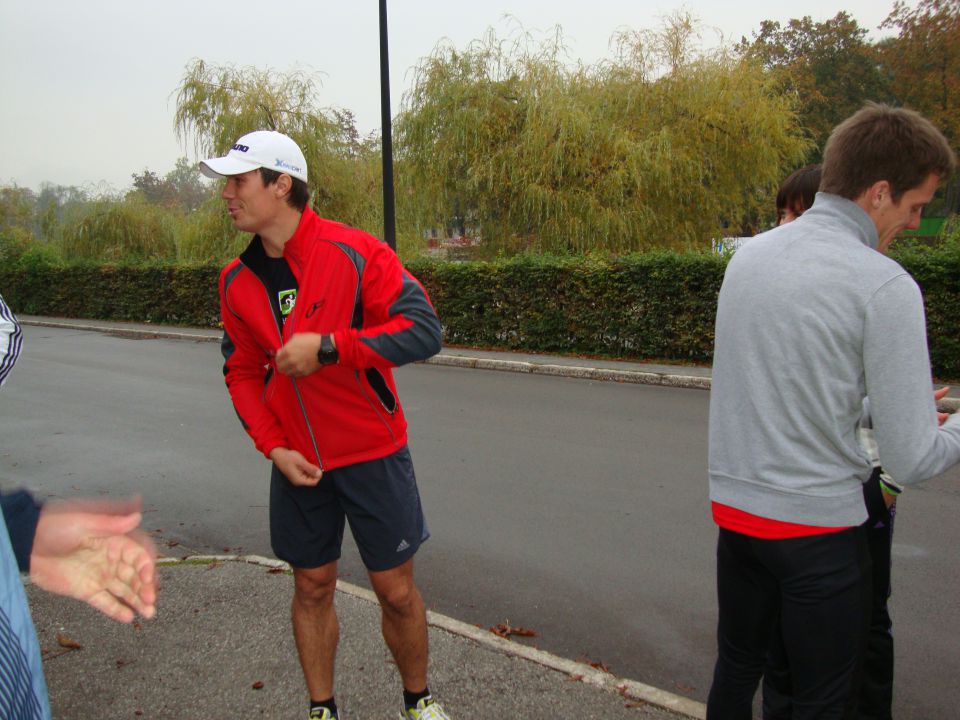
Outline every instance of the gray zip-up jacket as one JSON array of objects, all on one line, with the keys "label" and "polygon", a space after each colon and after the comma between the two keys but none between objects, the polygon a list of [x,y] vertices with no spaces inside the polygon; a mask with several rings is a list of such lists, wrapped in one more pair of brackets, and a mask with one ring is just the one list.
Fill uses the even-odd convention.
[{"label": "gray zip-up jacket", "polygon": [[908,484],[925,480],[960,462],[960,414],[938,428],[929,361],[923,305],[919,287],[900,265],[875,250],[879,241],[874,223],[853,201],[819,192],[812,208],[795,221],[758,236],[739,249],[728,265],[718,302],[709,427],[710,500],[763,517],[814,526],[853,526],[867,519],[861,486],[871,473],[871,459],[858,442],[857,432],[867,394],[881,463],[898,482]]}]

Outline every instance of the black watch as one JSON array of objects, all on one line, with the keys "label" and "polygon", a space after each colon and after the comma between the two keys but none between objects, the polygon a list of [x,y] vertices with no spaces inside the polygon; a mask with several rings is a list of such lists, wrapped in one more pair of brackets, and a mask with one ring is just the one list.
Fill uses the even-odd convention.
[{"label": "black watch", "polygon": [[332,335],[326,334],[321,335],[321,343],[317,355],[317,359],[321,366],[336,364],[339,359],[339,354],[333,343]]}]

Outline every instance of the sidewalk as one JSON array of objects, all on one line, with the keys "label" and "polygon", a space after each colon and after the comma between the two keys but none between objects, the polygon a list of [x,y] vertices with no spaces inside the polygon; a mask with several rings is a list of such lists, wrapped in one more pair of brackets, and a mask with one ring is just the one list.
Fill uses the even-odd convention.
[{"label": "sidewalk", "polygon": [[[305,718],[307,697],[288,620],[293,581],[276,560],[205,558],[167,563],[160,568],[162,595],[158,618],[129,625],[116,624],[85,605],[27,587],[41,647],[54,717],[58,720],[234,720],[253,718],[280,720]],[[573,718],[585,720],[675,720],[679,717],[704,718],[703,705],[536,650],[530,643],[506,641],[485,630],[430,612],[431,686],[454,720],[501,717],[522,720]],[[337,698],[343,720],[361,720],[397,718],[401,684],[380,632],[379,609],[370,591],[340,582],[335,600],[342,628],[337,667]]]},{"label": "sidewalk", "polygon": [[[276,559],[231,558],[166,559],[160,570],[162,595],[158,618],[128,626],[112,622],[85,605],[27,587],[41,647],[55,720],[211,720],[248,718],[281,719],[306,717],[306,694],[289,623],[292,578]],[[486,630],[430,611],[431,687],[454,719],[508,717],[520,720],[545,720],[563,717],[602,720],[662,720],[706,717],[701,703],[538,650],[533,637],[507,641]],[[343,720],[398,717],[400,687],[396,669],[382,640],[378,604],[370,591],[340,581],[336,601],[342,629],[337,668],[337,698]],[[428,362],[446,365],[708,389],[710,368],[657,365],[448,348]],[[199,342],[220,342],[220,330],[19,315],[22,324]]]}]

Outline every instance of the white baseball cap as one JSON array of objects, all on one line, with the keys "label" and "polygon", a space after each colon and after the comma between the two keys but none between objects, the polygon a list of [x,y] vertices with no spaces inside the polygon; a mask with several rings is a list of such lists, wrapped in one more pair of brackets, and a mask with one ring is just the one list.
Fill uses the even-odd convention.
[{"label": "white baseball cap", "polygon": [[259,130],[247,134],[238,139],[226,156],[201,161],[199,165],[200,171],[207,177],[218,179],[245,173],[258,168],[264,168],[286,174],[306,182],[307,178],[307,165],[303,154],[299,147],[290,137],[275,131]]}]

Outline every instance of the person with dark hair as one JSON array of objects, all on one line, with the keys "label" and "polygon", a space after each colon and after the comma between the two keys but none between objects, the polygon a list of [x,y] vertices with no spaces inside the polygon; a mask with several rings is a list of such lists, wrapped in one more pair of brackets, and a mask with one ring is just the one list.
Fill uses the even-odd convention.
[{"label": "person with dark hair", "polygon": [[221,271],[220,289],[225,381],[238,416],[257,447],[273,464],[270,485],[270,529],[273,552],[293,567],[292,629],[310,696],[309,718],[327,720],[339,717],[334,695],[334,666],[339,634],[334,598],[343,531],[347,519],[382,609],[382,631],[403,682],[403,718],[410,720],[449,720],[427,685],[428,643],[425,606],[413,578],[413,556],[428,536],[407,441],[407,427],[391,368],[432,356],[440,350],[441,326],[426,293],[389,246],[364,232],[318,217],[307,204],[307,164],[294,140],[274,131],[256,131],[240,138],[226,156],[201,162],[202,173],[225,180],[222,196],[236,228],[255,234],[247,249]]},{"label": "person with dark hair", "polygon": [[[709,475],[713,517],[719,528],[717,551],[718,654],[706,715],[712,720],[741,720],[752,716],[752,704],[772,637],[779,632],[788,657],[793,718],[855,718],[871,613],[871,567],[864,524],[877,501],[884,513],[900,486],[918,483],[960,462],[960,416],[941,423],[934,403],[922,299],[918,285],[885,251],[900,231],[918,226],[921,210],[956,168],[956,159],[945,138],[931,123],[912,111],[870,104],[834,129],[825,149],[820,193],[800,218],[760,235],[738,251],[728,264],[718,301],[709,430]],[[866,397],[881,466],[897,483],[883,481],[859,435]],[[865,503],[864,482],[872,488]]]},{"label": "person with dark hair", "polygon": [[821,181],[821,166],[817,164],[812,164],[795,171],[781,184],[776,197],[777,225],[786,224],[798,218],[813,205]]}]

